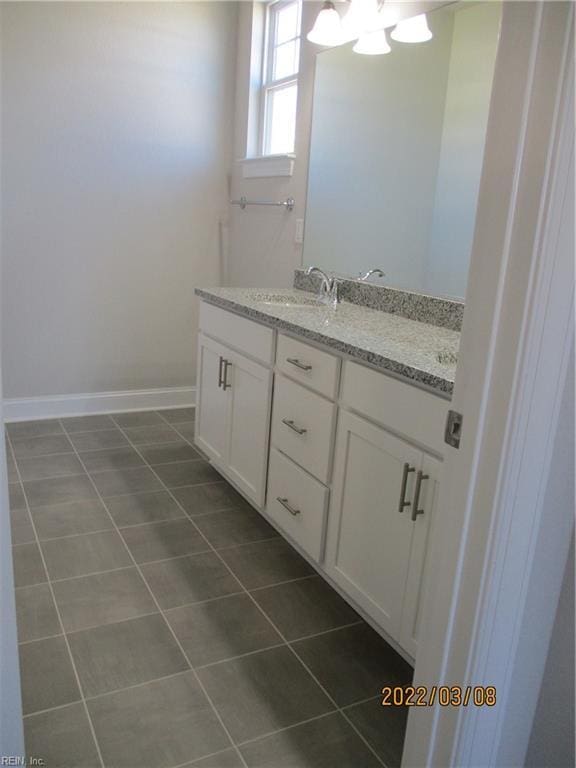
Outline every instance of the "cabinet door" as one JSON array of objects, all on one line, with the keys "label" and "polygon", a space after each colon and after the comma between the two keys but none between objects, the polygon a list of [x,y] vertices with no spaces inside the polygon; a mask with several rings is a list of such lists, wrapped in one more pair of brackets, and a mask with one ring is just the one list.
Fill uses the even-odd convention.
[{"label": "cabinet door", "polygon": [[430,562],[429,542],[432,524],[436,511],[442,462],[424,454],[422,465],[422,473],[428,479],[422,480],[418,508],[423,511],[413,524],[414,527],[402,616],[401,629],[399,642],[414,658],[417,652],[425,590],[429,582]]},{"label": "cabinet door", "polygon": [[227,471],[232,481],[251,499],[261,508],[264,504],[268,454],[271,387],[271,371],[263,366],[251,361],[239,354],[228,351],[226,355],[226,369],[225,373],[227,392],[230,399]]},{"label": "cabinet door", "polygon": [[229,400],[228,393],[220,384],[221,361],[225,358],[227,348],[200,333],[198,343],[198,364],[199,368],[197,397],[198,401],[195,435],[195,441],[199,448],[218,464],[224,465],[227,459],[228,423],[228,414]]},{"label": "cabinet door", "polygon": [[[340,411],[337,436],[333,494],[329,510],[326,567],[332,578],[387,632],[394,638],[399,638],[402,610],[414,524],[411,519],[411,506],[406,506],[399,512],[405,464],[416,471],[420,466],[422,454],[410,445],[359,417],[344,411]],[[413,498],[415,471],[408,473],[405,494],[406,501]]]}]

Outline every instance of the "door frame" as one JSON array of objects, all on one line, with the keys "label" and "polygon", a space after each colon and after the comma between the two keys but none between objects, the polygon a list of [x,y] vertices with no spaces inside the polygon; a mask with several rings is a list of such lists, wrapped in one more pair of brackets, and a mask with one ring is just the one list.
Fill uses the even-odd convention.
[{"label": "door frame", "polygon": [[[570,2],[504,2],[502,20],[461,343],[452,407],[464,415],[461,449],[446,448],[443,478],[431,549],[435,567],[423,620],[422,639],[415,669],[416,685],[496,685],[496,707],[411,708],[402,766],[518,766],[524,763],[574,523],[570,497],[563,504],[545,504],[545,494],[550,478],[568,495],[573,474],[573,430],[562,419],[572,420],[574,324],[574,124],[573,9]],[[552,464],[553,450],[560,444],[568,449],[560,453],[560,469]]]}]

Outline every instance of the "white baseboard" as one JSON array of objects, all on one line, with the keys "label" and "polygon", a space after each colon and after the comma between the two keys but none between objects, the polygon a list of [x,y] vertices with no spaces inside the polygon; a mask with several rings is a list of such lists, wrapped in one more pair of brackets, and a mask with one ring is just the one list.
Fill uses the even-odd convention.
[{"label": "white baseboard", "polygon": [[9,399],[3,399],[3,415],[6,422],[54,418],[104,413],[163,409],[193,406],[196,401],[196,387],[175,387],[171,388],[124,391]]}]

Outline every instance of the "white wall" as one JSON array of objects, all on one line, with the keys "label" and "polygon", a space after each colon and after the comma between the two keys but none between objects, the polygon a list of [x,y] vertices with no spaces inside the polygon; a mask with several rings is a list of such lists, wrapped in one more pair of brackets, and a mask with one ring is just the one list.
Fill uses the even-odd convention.
[{"label": "white wall", "polygon": [[193,385],[195,377],[196,286],[219,282],[219,220],[226,216],[233,114],[237,8],[235,3],[2,2],[2,207],[3,291],[2,295],[4,395],[8,398]]}]

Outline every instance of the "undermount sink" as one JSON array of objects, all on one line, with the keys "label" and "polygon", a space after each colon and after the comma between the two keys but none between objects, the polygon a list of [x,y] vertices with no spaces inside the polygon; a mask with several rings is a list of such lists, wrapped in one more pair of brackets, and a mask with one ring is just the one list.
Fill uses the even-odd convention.
[{"label": "undermount sink", "polygon": [[252,294],[250,299],[268,305],[272,305],[288,307],[322,307],[327,306],[317,298],[312,296],[310,298],[289,293],[268,293],[262,292]]}]

